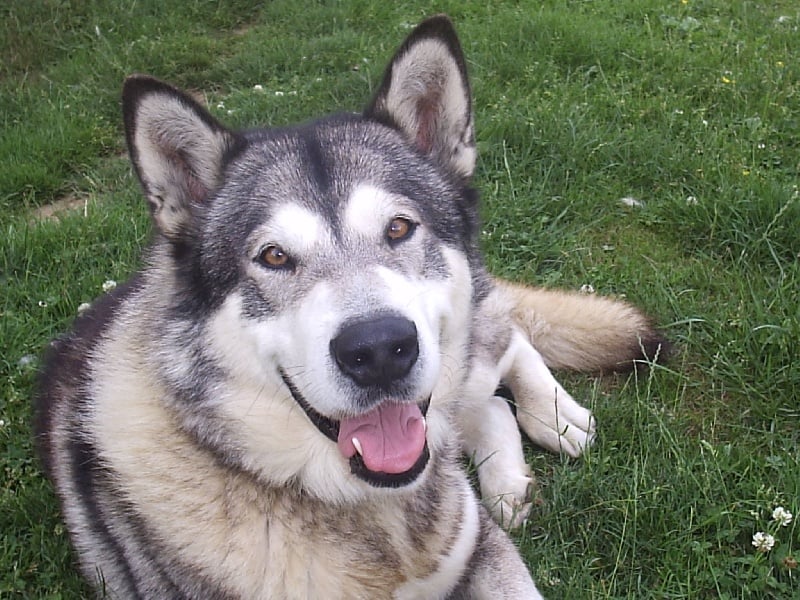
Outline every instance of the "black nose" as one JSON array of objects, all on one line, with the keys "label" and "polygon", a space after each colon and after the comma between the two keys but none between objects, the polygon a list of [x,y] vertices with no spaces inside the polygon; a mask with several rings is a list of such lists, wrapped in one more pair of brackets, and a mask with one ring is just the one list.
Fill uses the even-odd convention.
[{"label": "black nose", "polygon": [[392,316],[386,316],[354,323],[343,328],[330,344],[331,353],[340,369],[361,387],[376,386],[385,388],[408,374],[418,358],[419,348],[416,328],[414,323],[404,318]]}]

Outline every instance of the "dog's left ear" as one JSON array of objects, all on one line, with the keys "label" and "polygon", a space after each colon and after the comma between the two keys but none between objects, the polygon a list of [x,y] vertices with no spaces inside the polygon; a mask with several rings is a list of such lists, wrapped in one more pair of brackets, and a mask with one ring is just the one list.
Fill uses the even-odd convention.
[{"label": "dog's left ear", "polygon": [[418,150],[430,156],[443,167],[455,175],[467,179],[473,175],[476,159],[470,91],[465,61],[454,27],[448,17],[440,15],[424,21],[409,35],[388,66],[379,89],[364,115],[399,129]]}]

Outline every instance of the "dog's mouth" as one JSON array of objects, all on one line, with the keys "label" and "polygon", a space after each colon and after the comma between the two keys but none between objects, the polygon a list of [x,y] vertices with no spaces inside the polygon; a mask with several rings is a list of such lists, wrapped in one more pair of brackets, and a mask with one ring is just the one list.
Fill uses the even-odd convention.
[{"label": "dog's mouth", "polygon": [[425,419],[430,402],[430,397],[420,404],[385,402],[368,412],[354,417],[348,417],[338,421],[322,415],[311,406],[282,369],[280,374],[294,399],[317,429],[336,444],[340,452],[349,462],[352,474],[377,487],[401,487],[412,483],[424,470],[430,457],[426,436],[427,427]]}]

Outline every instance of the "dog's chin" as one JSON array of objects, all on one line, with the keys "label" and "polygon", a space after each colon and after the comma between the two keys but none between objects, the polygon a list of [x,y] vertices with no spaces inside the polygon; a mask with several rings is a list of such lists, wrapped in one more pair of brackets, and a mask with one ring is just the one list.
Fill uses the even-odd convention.
[{"label": "dog's chin", "polygon": [[[408,469],[402,472],[385,472],[372,470],[367,467],[360,453],[356,453],[349,458],[351,473],[371,486],[383,488],[398,488],[407,486],[418,480],[425,470],[430,459],[428,444],[426,439],[420,455],[414,464]],[[279,373],[295,401],[302,409],[312,424],[325,436],[335,444],[339,441],[340,421],[324,416],[313,408],[283,370]],[[425,417],[430,403],[430,396],[427,399],[417,405],[423,417]]]}]

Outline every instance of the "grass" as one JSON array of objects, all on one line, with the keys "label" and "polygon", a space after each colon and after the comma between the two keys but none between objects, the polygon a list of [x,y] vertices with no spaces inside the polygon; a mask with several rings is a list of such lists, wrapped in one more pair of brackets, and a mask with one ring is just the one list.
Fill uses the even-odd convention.
[{"label": "grass", "polygon": [[[42,0],[0,7],[4,23],[0,45],[0,225],[2,229],[0,329],[0,445],[3,473],[0,491],[0,596],[12,598],[75,598],[88,594],[76,573],[54,497],[34,458],[30,435],[30,401],[38,356],[50,338],[66,330],[80,303],[99,295],[105,279],[123,279],[135,268],[149,229],[145,208],[124,157],[118,99],[121,80],[127,72],[148,72],[205,94],[212,111],[234,126],[289,122],[364,104],[390,54],[413,23],[434,12],[449,12],[456,22],[470,63],[481,157],[476,183],[483,193],[486,259],[494,273],[519,280],[574,289],[588,283],[601,294],[623,295],[650,313],[678,347],[670,363],[637,376],[602,378],[562,374],[567,387],[594,409],[600,422],[600,441],[582,461],[566,461],[528,448],[546,503],[516,538],[546,596],[571,598],[797,598],[800,573],[791,566],[800,546],[798,520],[780,528],[769,516],[776,505],[800,513],[800,350],[800,218],[799,13],[795,2],[613,0],[519,3],[358,1],[304,5],[281,0],[261,5],[235,0],[204,1],[66,2]],[[37,208],[67,198],[81,207],[51,220],[35,219]],[[757,530],[775,534],[775,548],[762,554],[750,544]]]}]

